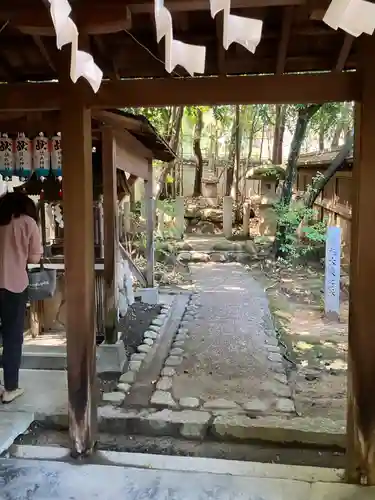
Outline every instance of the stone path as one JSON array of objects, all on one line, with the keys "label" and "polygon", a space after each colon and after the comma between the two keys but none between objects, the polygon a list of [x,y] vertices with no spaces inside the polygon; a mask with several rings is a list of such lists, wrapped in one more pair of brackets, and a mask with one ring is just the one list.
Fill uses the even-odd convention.
[{"label": "stone path", "polygon": [[192,277],[196,291],[182,322],[179,331],[162,375],[173,375],[172,380],[163,377],[156,388],[170,391],[175,401],[179,402],[180,407],[197,408],[213,411],[229,410],[254,416],[278,413],[291,414],[295,411],[287,381],[283,359],[277,344],[266,296],[261,286],[251,276],[242,265],[236,263],[224,264],[206,263],[191,266]]}]

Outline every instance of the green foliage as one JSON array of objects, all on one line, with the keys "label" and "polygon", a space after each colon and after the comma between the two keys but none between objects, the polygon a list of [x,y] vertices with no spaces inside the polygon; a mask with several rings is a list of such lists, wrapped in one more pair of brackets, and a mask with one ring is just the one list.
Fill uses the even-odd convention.
[{"label": "green foliage", "polygon": [[286,205],[278,201],[274,206],[278,219],[278,232],[276,236],[281,242],[280,250],[285,259],[295,260],[305,255],[325,243],[326,236],[327,220],[317,221],[314,209],[307,208],[303,205],[296,202],[290,205]]}]

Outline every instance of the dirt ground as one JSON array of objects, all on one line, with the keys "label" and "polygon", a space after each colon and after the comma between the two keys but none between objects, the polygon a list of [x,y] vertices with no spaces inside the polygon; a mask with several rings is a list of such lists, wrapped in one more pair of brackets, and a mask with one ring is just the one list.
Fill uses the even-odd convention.
[{"label": "dirt ground", "polygon": [[329,321],[323,314],[324,303],[323,299],[324,277],[323,270],[319,267],[300,266],[296,267],[280,266],[266,260],[252,265],[250,269],[252,275],[262,283],[267,292],[280,339],[285,346],[286,357],[289,361],[289,379],[292,387],[297,412],[303,416],[314,417],[326,417],[336,420],[346,420],[346,389],[348,314],[348,298],[346,292],[341,292],[341,306],[340,321]]}]

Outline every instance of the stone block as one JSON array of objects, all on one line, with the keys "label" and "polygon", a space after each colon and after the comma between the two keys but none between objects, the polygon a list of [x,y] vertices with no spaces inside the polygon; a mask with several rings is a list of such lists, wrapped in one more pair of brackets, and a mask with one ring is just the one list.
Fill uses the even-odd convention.
[{"label": "stone block", "polygon": [[147,338],[150,339],[155,340],[158,336],[158,332],[150,330],[149,330],[145,332],[144,337],[146,340]]},{"label": "stone block", "polygon": [[142,361],[130,361],[129,365],[129,369],[133,372],[138,372],[140,370],[142,363]]},{"label": "stone block", "polygon": [[233,401],[219,398],[215,400],[207,401],[203,406],[204,409],[211,410],[227,410],[240,409],[239,405]]},{"label": "stone block", "polygon": [[222,438],[231,438],[244,440],[252,438],[252,419],[244,415],[222,415],[215,418],[213,424],[213,432],[218,436]]},{"label": "stone block", "polygon": [[120,376],[119,383],[133,383],[136,377],[136,376],[135,372],[131,371],[129,371]]},{"label": "stone block", "polygon": [[276,410],[280,412],[287,413],[295,413],[295,407],[294,403],[291,399],[285,398],[278,398],[276,402]]},{"label": "stone block", "polygon": [[166,367],[162,369],[161,375],[164,377],[172,377],[176,374],[176,370],[174,368],[170,367]]},{"label": "stone block", "polygon": [[171,367],[179,366],[182,362],[183,358],[178,356],[170,356],[166,359],[165,364],[165,366],[173,366]]},{"label": "stone block", "polygon": [[266,413],[269,408],[270,405],[268,401],[261,400],[257,398],[255,398],[242,405],[244,409],[245,409],[249,416],[255,417],[263,414]]},{"label": "stone block", "polygon": [[156,389],[158,390],[165,391],[169,391],[172,387],[173,384],[172,379],[171,377],[163,377],[157,382]]},{"label": "stone block", "polygon": [[179,400],[179,404],[181,408],[192,409],[198,408],[200,405],[200,401],[198,398],[190,397],[184,397]]},{"label": "stone block", "polygon": [[102,400],[105,402],[115,404],[121,404],[124,400],[124,393],[119,391],[117,392],[102,393]]},{"label": "stone block", "polygon": [[158,288],[153,287],[151,288],[145,288],[139,289],[135,291],[134,296],[135,298],[140,297],[141,301],[141,302],[151,304],[158,304],[159,300],[159,293]]},{"label": "stone block", "polygon": [[159,406],[165,406],[171,408],[176,408],[177,404],[174,400],[171,394],[168,392],[160,390],[156,390],[152,396],[150,401],[152,405]]},{"label": "stone block", "polygon": [[146,344],[142,344],[137,348],[138,352],[143,353],[147,353],[151,350],[151,346],[150,346]]},{"label": "stone block", "polygon": [[104,343],[97,347],[97,373],[115,373],[122,374],[125,369],[126,369],[128,361],[126,352],[123,341],[119,340],[114,344],[106,344]]}]

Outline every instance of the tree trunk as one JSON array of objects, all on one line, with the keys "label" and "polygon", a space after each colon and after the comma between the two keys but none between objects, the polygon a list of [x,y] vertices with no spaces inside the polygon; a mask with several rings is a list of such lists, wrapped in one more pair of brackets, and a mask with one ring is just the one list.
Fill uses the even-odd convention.
[{"label": "tree trunk", "polygon": [[260,147],[259,160],[260,164],[262,160],[263,147],[264,141],[265,128],[265,124],[263,123],[262,129],[261,142]]},{"label": "tree trunk", "polygon": [[237,126],[235,117],[234,116],[233,121],[231,135],[228,154],[228,163],[226,179],[226,183],[225,196],[230,196],[232,188],[234,176],[235,151],[236,139],[236,132]]},{"label": "tree trunk", "polygon": [[285,128],[286,116],[286,105],[276,105],[276,118],[275,123],[274,136],[272,156],[272,162],[274,165],[278,165],[282,164],[283,142]]},{"label": "tree trunk", "polygon": [[335,129],[333,137],[331,143],[331,149],[337,149],[339,145],[339,141],[341,133],[343,129],[342,123],[338,123]]},{"label": "tree trunk", "polygon": [[[176,151],[178,147],[181,128],[183,115],[184,111],[184,106],[179,106],[174,113],[174,117],[173,124],[171,130],[171,137],[169,143],[170,146],[173,151]],[[173,161],[165,165],[162,170],[156,183],[156,199],[158,199],[163,189],[164,184],[167,176],[170,172],[174,164],[174,159]]]},{"label": "tree trunk", "polygon": [[318,179],[312,185],[304,201],[306,207],[311,208],[313,207],[314,203],[329,181],[335,174],[347,157],[352,150],[353,144],[353,137],[354,131],[352,131],[347,135],[345,143],[327,169],[325,170],[324,175],[318,177]]},{"label": "tree trunk", "polygon": [[[314,114],[321,108],[322,104],[312,104],[310,105],[299,108],[298,113],[297,121],[292,140],[288,157],[284,184],[281,196],[280,203],[289,207],[292,197],[293,186],[295,182],[297,174],[297,164],[303,142],[305,138],[308,125]],[[284,245],[286,236],[286,227],[278,224],[273,250],[276,258],[283,256],[282,247]]]},{"label": "tree trunk", "polygon": [[321,108],[322,104],[313,104],[306,107],[300,108],[298,112],[298,116],[296,126],[292,140],[288,157],[284,183],[280,202],[286,205],[289,205],[292,197],[292,190],[296,179],[297,169],[297,164],[303,142],[305,138],[308,125],[314,114]]},{"label": "tree trunk", "polygon": [[203,165],[203,161],[201,149],[201,138],[203,126],[203,114],[200,108],[197,108],[196,123],[194,131],[193,147],[196,164],[196,168],[194,186],[193,197],[198,197],[202,195],[202,187]]},{"label": "tree trunk", "polygon": [[325,130],[324,125],[322,122],[319,127],[319,151],[320,153],[324,151],[325,147]]},{"label": "tree trunk", "polygon": [[241,141],[240,118],[240,106],[236,104],[235,113],[236,126],[235,141],[235,161],[236,165],[235,174],[235,188],[234,198],[236,202],[237,210],[238,208],[239,187],[240,169],[240,159]]}]

